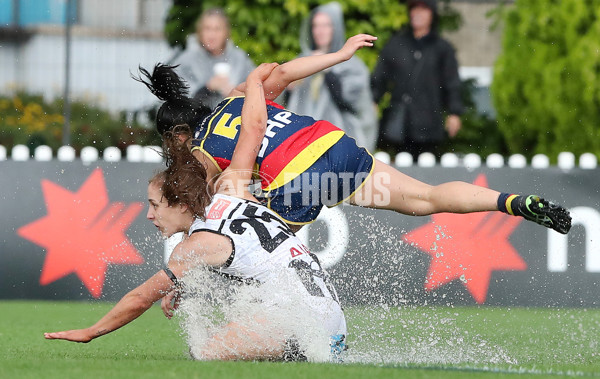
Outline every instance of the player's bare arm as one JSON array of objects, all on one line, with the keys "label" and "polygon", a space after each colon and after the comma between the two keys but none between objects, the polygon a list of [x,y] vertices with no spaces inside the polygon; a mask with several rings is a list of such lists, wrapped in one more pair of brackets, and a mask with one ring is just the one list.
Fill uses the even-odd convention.
[{"label": "player's bare arm", "polygon": [[278,64],[271,63],[269,64],[262,64],[249,75],[246,81],[246,96],[241,114],[241,121],[240,136],[233,153],[231,163],[221,176],[218,189],[219,192],[234,196],[251,200],[256,200],[248,191],[247,187],[251,179],[253,167],[262,142],[266,132],[267,120],[267,114],[263,82]]},{"label": "player's bare arm", "polygon": [[[264,82],[264,90],[266,99],[273,100],[278,97],[289,84],[295,81],[309,76],[340,63],[348,60],[360,49],[364,47],[372,47],[377,37],[366,34],[359,34],[349,38],[341,49],[336,52],[315,56],[309,56],[297,58],[281,65],[274,69],[270,76]],[[241,83],[229,96],[237,96],[242,95],[245,91],[246,83]]]},{"label": "player's bare arm", "polygon": [[[155,303],[166,295],[172,293],[176,285],[163,269],[161,270],[141,285],[127,294],[103,317],[95,324],[88,328],[48,333],[44,333],[45,339],[61,339],[76,342],[86,343],[98,337],[112,332],[136,319]],[[177,245],[172,254],[168,266],[171,272],[177,277],[182,277],[186,270],[200,265],[217,267],[225,263],[233,251],[231,243],[226,237],[204,232],[194,233],[194,234]],[[169,317],[170,309],[163,308],[163,312]]]},{"label": "player's bare arm", "polygon": [[[60,339],[75,342],[87,343],[93,339],[109,333],[123,326],[136,319],[167,293],[173,288],[173,283],[164,271],[161,270],[141,285],[128,293],[103,317],[95,324],[88,328],[58,332],[44,333],[45,339]],[[178,267],[172,268],[179,273],[181,269]]]}]

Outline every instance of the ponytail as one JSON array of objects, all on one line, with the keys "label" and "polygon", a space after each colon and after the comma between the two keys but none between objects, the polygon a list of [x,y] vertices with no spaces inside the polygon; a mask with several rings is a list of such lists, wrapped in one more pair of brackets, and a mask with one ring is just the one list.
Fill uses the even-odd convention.
[{"label": "ponytail", "polygon": [[211,112],[210,108],[200,103],[195,101],[189,97],[189,86],[185,82],[174,70],[177,66],[172,66],[159,63],[155,65],[152,75],[146,69],[139,67],[141,75],[133,78],[142,83],[160,100],[164,102],[158,110],[156,118],[156,127],[158,132],[162,135],[177,125],[186,124],[193,128],[197,127]]}]

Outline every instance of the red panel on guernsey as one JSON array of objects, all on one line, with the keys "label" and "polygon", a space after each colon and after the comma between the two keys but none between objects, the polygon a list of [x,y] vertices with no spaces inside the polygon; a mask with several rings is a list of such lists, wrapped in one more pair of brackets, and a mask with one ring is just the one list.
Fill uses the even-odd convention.
[{"label": "red panel on guernsey", "polygon": [[231,161],[223,158],[217,157],[215,155],[214,160],[215,160],[222,171],[224,170],[230,165]]},{"label": "red panel on guernsey", "polygon": [[301,129],[289,137],[266,157],[264,158],[260,168],[261,173],[267,174],[261,176],[263,179],[263,188],[268,186],[270,182],[266,178],[274,179],[287,165],[291,160],[317,140],[328,133],[342,130],[327,121],[321,120],[311,126]]},{"label": "red panel on guernsey", "polygon": [[270,105],[276,108],[280,109],[284,109],[284,107],[270,100],[266,100],[266,104],[269,105]]}]

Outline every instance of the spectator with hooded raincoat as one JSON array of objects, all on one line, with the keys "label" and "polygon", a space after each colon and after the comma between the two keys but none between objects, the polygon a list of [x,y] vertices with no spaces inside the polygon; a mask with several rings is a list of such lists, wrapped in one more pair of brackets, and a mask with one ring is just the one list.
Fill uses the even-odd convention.
[{"label": "spectator with hooded raincoat", "polygon": [[[286,107],[296,113],[309,115],[316,119],[326,120],[341,128],[350,136],[356,139],[358,145],[373,151],[377,136],[377,120],[370,88],[370,81],[368,68],[358,57],[354,56],[351,59],[288,86],[289,94]],[[346,42],[344,20],[341,6],[336,1],[315,8],[303,23],[300,36],[300,42],[302,50],[300,56],[318,55],[338,51]]]}]

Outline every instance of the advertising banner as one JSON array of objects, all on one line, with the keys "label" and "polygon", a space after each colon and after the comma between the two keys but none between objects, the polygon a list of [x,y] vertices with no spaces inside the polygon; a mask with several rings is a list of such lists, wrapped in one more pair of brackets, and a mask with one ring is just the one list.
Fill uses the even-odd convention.
[{"label": "advertising banner", "polygon": [[[431,184],[460,180],[506,192],[539,195],[569,207],[573,218],[573,230],[565,236],[525,220],[495,212],[484,212],[465,215],[445,214],[418,217],[345,205],[324,210],[316,222],[304,228],[299,234],[327,268],[345,304],[402,304],[591,307],[600,306],[600,240],[594,236],[600,232],[600,170],[522,169],[482,167],[474,170],[438,167],[428,168],[413,167],[401,169],[408,175]],[[163,267],[173,241],[166,243],[147,219],[147,180],[163,166],[159,164],[123,162],[100,162],[87,166],[79,162],[0,162],[0,226],[0,299],[91,299],[116,300]]]}]

